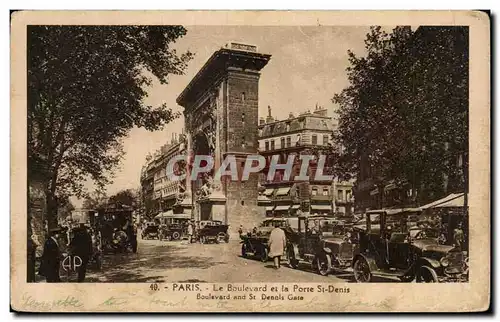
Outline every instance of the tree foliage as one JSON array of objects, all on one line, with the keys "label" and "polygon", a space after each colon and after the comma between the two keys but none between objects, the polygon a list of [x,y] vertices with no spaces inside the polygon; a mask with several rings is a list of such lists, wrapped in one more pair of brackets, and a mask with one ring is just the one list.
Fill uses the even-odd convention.
[{"label": "tree foliage", "polygon": [[91,210],[95,210],[106,205],[108,201],[108,197],[105,192],[98,190],[96,190],[91,193],[87,194],[83,202],[82,207],[85,209]]},{"label": "tree foliage", "polygon": [[111,204],[124,205],[133,207],[134,209],[140,206],[141,202],[140,197],[137,192],[131,189],[125,189],[127,190],[122,190],[113,195],[109,198],[109,203]]},{"label": "tree foliage", "polygon": [[466,154],[468,143],[468,33],[466,28],[456,27],[423,27],[413,33],[409,27],[397,27],[389,35],[379,27],[371,27],[365,41],[366,57],[358,57],[352,51],[348,52],[349,66],[347,70],[349,86],[334,96],[333,102],[339,104],[339,129],[334,135],[338,145],[343,147],[339,160],[340,172],[353,174],[359,178],[371,178],[375,185],[383,186],[391,179],[398,185],[407,184],[419,191],[422,198],[441,193],[443,189],[443,177],[454,178],[451,189],[463,189],[463,169],[457,166],[457,157]]},{"label": "tree foliage", "polygon": [[56,199],[74,195],[81,197],[87,195],[83,185],[90,179],[100,188],[108,184],[122,157],[121,139],[135,126],[157,131],[179,115],[164,105],[154,107],[145,105],[143,100],[147,94],[146,90],[152,83],[152,77],[156,77],[163,84],[167,83],[169,75],[182,74],[192,56],[190,52],[179,54],[170,46],[187,32],[182,26],[29,26],[28,34],[28,167],[43,169],[46,175],[46,187],[48,214],[54,217]]}]

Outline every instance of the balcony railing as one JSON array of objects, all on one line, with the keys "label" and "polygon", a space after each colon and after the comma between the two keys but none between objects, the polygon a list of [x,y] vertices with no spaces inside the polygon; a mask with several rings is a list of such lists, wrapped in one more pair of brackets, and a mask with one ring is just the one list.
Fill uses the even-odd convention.
[{"label": "balcony railing", "polygon": [[330,195],[311,195],[311,199],[314,200],[324,201],[328,201],[332,200],[332,196]]}]

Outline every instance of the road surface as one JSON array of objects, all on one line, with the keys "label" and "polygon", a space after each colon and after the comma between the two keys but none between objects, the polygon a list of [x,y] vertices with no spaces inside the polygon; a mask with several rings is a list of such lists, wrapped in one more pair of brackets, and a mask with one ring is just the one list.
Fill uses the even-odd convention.
[{"label": "road surface", "polygon": [[233,240],[226,244],[203,244],[197,243],[189,244],[185,241],[171,241],[143,240],[139,239],[138,251],[136,254],[130,253],[105,255],[102,270],[98,271],[91,269],[87,272],[86,282],[129,282],[133,283],[144,282],[150,283],[155,282],[207,282],[220,283],[269,282],[295,282],[344,283],[353,281],[352,274],[348,273],[323,277],[310,270],[310,265],[301,265],[298,270],[289,268],[285,262],[279,270],[274,270],[272,261],[264,263],[254,259],[241,257],[239,240]]}]

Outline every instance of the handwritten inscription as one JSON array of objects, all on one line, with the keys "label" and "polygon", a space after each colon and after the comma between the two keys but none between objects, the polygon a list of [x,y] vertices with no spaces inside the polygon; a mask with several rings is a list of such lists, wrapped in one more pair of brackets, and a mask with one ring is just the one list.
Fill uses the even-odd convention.
[{"label": "handwritten inscription", "polygon": [[48,301],[49,300],[40,300],[32,296],[25,293],[22,298],[22,307],[27,309],[38,310],[55,310],[59,309],[80,308],[83,306],[83,303],[77,298],[73,296],[66,296],[66,297]]},{"label": "handwritten inscription", "polygon": [[[242,302],[264,311],[275,310],[281,311],[285,303],[293,303],[294,310],[300,310],[309,308],[338,309],[342,311],[348,308],[362,306],[366,308],[375,307],[382,309],[389,309],[392,303],[381,301],[377,303],[364,303],[358,299],[354,301],[343,301],[339,303],[322,301],[322,295],[326,293],[341,295],[350,293],[350,288],[346,286],[337,286],[325,284],[312,285],[296,284],[215,284],[193,283],[175,283],[170,286],[158,285],[157,290],[150,290],[146,292],[127,292],[107,297],[104,301],[100,301],[88,308],[117,311],[121,311],[141,307],[147,307],[152,310],[158,309],[167,311],[195,306],[197,310],[208,311],[213,309],[227,311],[239,310],[242,306]],[[35,311],[61,311],[82,308],[83,304],[81,300],[74,296],[69,295],[52,301],[38,299],[26,293],[23,297],[23,308]],[[177,292],[179,296],[170,294]]]}]

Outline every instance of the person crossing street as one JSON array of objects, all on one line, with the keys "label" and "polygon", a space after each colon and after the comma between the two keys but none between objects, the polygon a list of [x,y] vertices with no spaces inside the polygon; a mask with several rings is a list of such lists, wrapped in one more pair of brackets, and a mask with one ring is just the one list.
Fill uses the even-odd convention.
[{"label": "person crossing street", "polygon": [[279,222],[274,222],[275,228],[271,232],[269,239],[269,249],[270,247],[269,257],[273,258],[274,262],[275,269],[280,268],[281,257],[283,256],[286,244],[286,237],[284,232],[279,226]]}]

